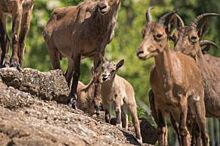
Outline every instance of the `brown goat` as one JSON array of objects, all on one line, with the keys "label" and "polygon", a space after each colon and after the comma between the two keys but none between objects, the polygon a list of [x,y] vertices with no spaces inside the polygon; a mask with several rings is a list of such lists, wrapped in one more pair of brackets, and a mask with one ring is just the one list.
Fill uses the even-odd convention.
[{"label": "brown goat", "polygon": [[[200,45],[200,41],[199,41],[203,34],[204,30],[204,20],[209,16],[217,16],[220,14],[212,13],[206,13],[201,15],[200,15],[188,26],[183,27],[179,29],[178,41],[175,47],[175,50],[183,52],[185,54],[190,56],[194,58],[200,69],[202,73],[204,87],[205,97],[206,115],[207,117],[211,117],[220,118],[220,69],[217,65],[211,64],[205,58],[202,52]],[[197,27],[200,26],[202,27]]]},{"label": "brown goat", "polygon": [[165,120],[164,118],[168,115],[172,117],[176,123],[178,127],[178,131],[181,137],[180,145],[185,146],[190,145],[190,136],[187,128],[188,112],[194,117],[198,125],[202,135],[203,141],[203,145],[208,145],[209,138],[208,137],[206,127],[206,119],[204,114],[205,110],[204,99],[204,91],[202,81],[202,77],[200,71],[198,67],[193,59],[181,53],[173,51],[168,48],[168,38],[171,31],[171,27],[174,19],[174,13],[170,13],[166,14],[159,19],[158,23],[152,21],[149,9],[147,15],[148,23],[144,29],[143,34],[143,40],[137,52],[137,56],[143,60],[154,56],[155,62],[155,68],[151,71],[150,81],[152,88],[154,96],[155,112],[156,116],[154,118],[158,125],[159,135],[159,145],[168,145],[167,138],[167,130]]},{"label": "brown goat", "polygon": [[90,57],[93,59],[95,69],[98,65],[99,59],[98,54],[100,53],[104,55],[106,45],[112,40],[113,34],[116,22],[117,17],[117,13],[120,6],[120,0],[88,0],[81,3],[77,6],[62,8],[55,10],[51,18],[46,26],[44,30],[44,38],[47,44],[49,53],[52,63],[54,69],[60,68],[60,58],[63,56],[68,58],[68,67],[67,71],[65,75],[67,81],[70,87],[71,79],[73,78],[70,95],[70,103],[73,107],[77,98],[76,93],[77,85],[80,74],[80,64],[81,58],[86,57]]},{"label": "brown goat", "polygon": [[128,127],[128,115],[127,111],[129,111],[131,115],[133,124],[135,129],[136,137],[138,142],[142,143],[142,139],[140,131],[140,124],[138,118],[137,111],[137,107],[136,103],[134,90],[131,84],[126,80],[120,76],[116,74],[117,70],[124,64],[124,60],[121,60],[117,63],[116,64],[103,58],[102,63],[99,68],[100,68],[99,80],[101,84],[101,93],[102,103],[105,113],[105,118],[106,122],[110,123],[111,120],[110,111],[111,106],[113,106],[115,110],[116,114],[116,125],[120,127],[122,126],[123,128],[127,129]]},{"label": "brown goat", "polygon": [[[22,66],[24,51],[24,41],[27,34],[28,33],[30,24],[34,0],[1,0],[0,3],[0,40],[1,46],[0,57],[0,65],[3,66],[8,66],[20,68],[18,67]],[[6,29],[7,16],[8,14],[12,16],[12,56],[10,61],[9,52],[9,38],[7,34]]]}]

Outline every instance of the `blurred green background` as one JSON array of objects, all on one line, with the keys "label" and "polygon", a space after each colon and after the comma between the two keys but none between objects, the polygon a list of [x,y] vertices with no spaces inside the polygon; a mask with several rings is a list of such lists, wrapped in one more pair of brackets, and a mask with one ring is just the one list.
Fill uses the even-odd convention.
[{"label": "blurred green background", "polygon": [[[145,12],[149,6],[153,6],[152,14],[155,20],[163,13],[176,9],[187,25],[196,15],[206,12],[216,12],[220,13],[220,0],[147,0],[122,0],[122,3],[118,18],[118,23],[113,41],[106,47],[106,54],[107,58],[117,61],[121,59],[125,59],[125,64],[123,68],[121,68],[119,74],[128,80],[134,87],[139,106],[139,115],[146,115],[146,111],[150,112],[147,106],[148,102],[147,93],[149,89],[149,73],[153,63],[153,59],[146,61],[140,61],[136,56],[136,49],[139,45],[141,41],[141,31],[146,23],[145,18]],[[26,40],[26,45],[24,67],[29,67],[37,69],[41,71],[47,71],[51,69],[50,59],[48,55],[47,48],[43,39],[42,34],[43,29],[50,17],[53,8],[79,4],[82,0],[35,0],[35,4],[33,14],[30,31]],[[219,47],[220,45],[220,40],[218,35],[220,35],[220,18],[210,18],[209,28],[204,38],[216,42]],[[84,59],[81,64],[81,75],[80,80],[87,84],[90,78],[90,70],[92,63],[90,59]],[[220,56],[220,50],[213,49],[209,52],[216,56]],[[62,62],[62,69],[66,71],[67,64],[65,58]],[[8,27],[9,32],[11,27]]]}]

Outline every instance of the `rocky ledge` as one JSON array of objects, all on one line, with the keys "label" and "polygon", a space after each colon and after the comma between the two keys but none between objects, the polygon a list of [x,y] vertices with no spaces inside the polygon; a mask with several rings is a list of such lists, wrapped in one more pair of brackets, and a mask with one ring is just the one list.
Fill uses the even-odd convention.
[{"label": "rocky ledge", "polygon": [[[24,69],[20,72],[12,68],[0,69],[0,146],[63,146],[78,146],[91,145],[95,146],[114,145],[139,145],[133,136],[133,132],[127,131],[88,116],[88,115],[79,110],[75,110],[65,105],[69,91],[67,84],[60,70],[55,70],[43,73],[32,69]],[[151,143],[156,141],[156,136],[152,134],[146,138],[151,139]],[[144,123],[143,126],[149,128],[147,129],[152,132],[155,130]]]}]

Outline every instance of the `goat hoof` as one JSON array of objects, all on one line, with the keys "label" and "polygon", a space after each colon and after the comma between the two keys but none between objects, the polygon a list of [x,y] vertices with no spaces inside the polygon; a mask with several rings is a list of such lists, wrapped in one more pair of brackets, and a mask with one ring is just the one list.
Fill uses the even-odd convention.
[{"label": "goat hoof", "polygon": [[18,70],[22,70],[20,68],[20,64],[18,62],[14,61],[12,61],[10,65],[10,67],[14,67],[18,69]]},{"label": "goat hoof", "polygon": [[76,107],[77,103],[76,100],[73,98],[71,98],[68,104],[68,106],[74,109],[77,109],[77,105]]},{"label": "goat hoof", "polygon": [[10,67],[10,63],[6,62],[5,62],[1,64],[0,67],[1,68],[7,67],[6,68]]},{"label": "goat hoof", "polygon": [[122,124],[120,123],[119,123],[115,125],[117,126],[115,127],[122,128]]},{"label": "goat hoof", "polygon": [[143,142],[141,138],[136,138],[137,142],[141,145]]}]

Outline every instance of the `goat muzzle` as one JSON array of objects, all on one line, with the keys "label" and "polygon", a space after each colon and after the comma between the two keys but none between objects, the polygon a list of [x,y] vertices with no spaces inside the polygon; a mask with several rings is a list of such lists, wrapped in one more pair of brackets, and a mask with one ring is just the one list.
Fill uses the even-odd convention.
[{"label": "goat muzzle", "polygon": [[104,3],[99,3],[98,6],[98,10],[100,13],[100,14],[104,15],[108,13],[109,9],[109,6]]},{"label": "goat muzzle", "polygon": [[139,59],[144,60],[145,58],[145,56],[144,51],[141,50],[136,52],[138,53],[136,54]]}]

